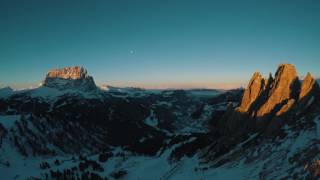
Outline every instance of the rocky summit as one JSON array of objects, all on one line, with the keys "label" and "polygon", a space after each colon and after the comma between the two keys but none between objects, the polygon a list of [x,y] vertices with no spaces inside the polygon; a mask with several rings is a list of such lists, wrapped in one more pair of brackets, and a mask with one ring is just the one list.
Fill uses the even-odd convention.
[{"label": "rocky summit", "polygon": [[316,96],[316,94],[319,90],[319,86],[315,79],[314,79],[310,73],[308,73],[306,77],[304,79],[302,83],[301,90],[299,96],[299,100],[301,100],[307,97],[308,96]]},{"label": "rocky summit", "polygon": [[244,112],[248,111],[248,110],[253,102],[259,97],[262,92],[263,92],[266,81],[265,80],[259,72],[255,72],[252,77],[249,83],[248,87],[244,93],[242,101],[240,106],[239,106],[238,110]]},{"label": "rocky summit", "polygon": [[267,98],[264,103],[263,101],[262,103],[263,105],[257,109],[257,114],[255,115],[259,117],[264,116],[273,113],[278,113],[278,112],[281,108],[283,106],[287,104],[291,101],[297,98],[297,96],[299,93],[299,83],[296,70],[294,66],[290,64],[282,64],[280,65],[279,65],[278,69],[275,75],[275,79],[274,80],[269,88],[265,90],[267,94]]},{"label": "rocky summit", "polygon": [[280,128],[279,121],[282,125],[286,119],[282,117],[282,120],[276,120],[278,116],[282,116],[291,111],[295,111],[308,108],[319,96],[319,86],[310,73],[307,74],[301,84],[298,78],[297,72],[294,65],[288,64],[280,64],[275,74],[275,78],[273,78],[271,73],[268,79],[262,77],[262,75],[258,72],[254,73],[245,90],[240,106],[228,113],[225,116],[220,123],[222,128],[221,129],[224,133],[228,133],[232,131],[238,130],[242,132],[246,132],[252,130],[256,131],[259,130],[266,130],[273,132],[277,129],[274,124],[278,124],[277,127]]},{"label": "rocky summit", "polygon": [[96,86],[92,77],[88,75],[87,70],[82,67],[78,66],[73,66],[75,67],[69,67],[58,69],[53,69],[48,72],[45,79],[43,83],[43,86],[59,89],[59,90],[72,89],[83,90],[88,91],[96,89]]}]

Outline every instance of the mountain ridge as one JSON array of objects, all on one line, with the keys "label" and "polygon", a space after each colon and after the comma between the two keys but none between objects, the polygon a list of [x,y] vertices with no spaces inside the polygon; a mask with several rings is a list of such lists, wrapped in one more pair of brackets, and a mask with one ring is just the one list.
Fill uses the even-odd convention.
[{"label": "mountain ridge", "polygon": [[270,74],[268,79],[263,78],[259,71],[254,73],[244,93],[243,97],[239,106],[235,109],[230,110],[230,113],[226,114],[224,118],[220,120],[221,130],[224,133],[246,131],[244,132],[268,129],[270,135],[271,133],[277,130],[273,124],[277,124],[279,121],[274,120],[270,121],[267,119],[275,119],[275,117],[281,116],[292,109],[297,109],[298,107],[306,109],[317,99],[319,99],[319,86],[309,72],[302,82],[302,84],[299,82],[296,70],[294,66],[290,64],[280,64],[275,74],[274,79],[271,74]]}]

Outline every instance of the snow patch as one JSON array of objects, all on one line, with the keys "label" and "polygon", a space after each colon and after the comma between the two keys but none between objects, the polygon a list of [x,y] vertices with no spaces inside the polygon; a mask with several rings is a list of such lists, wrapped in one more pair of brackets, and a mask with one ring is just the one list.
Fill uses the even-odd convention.
[{"label": "snow patch", "polygon": [[145,120],[145,124],[146,124],[153,127],[157,127],[158,125],[158,120],[155,115],[153,110],[151,109],[149,117],[148,116]]}]

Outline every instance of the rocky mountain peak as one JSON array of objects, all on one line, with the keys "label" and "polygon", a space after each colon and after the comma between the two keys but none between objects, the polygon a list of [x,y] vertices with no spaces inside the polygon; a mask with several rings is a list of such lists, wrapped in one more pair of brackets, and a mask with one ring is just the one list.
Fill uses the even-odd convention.
[{"label": "rocky mountain peak", "polygon": [[53,69],[48,72],[45,79],[43,83],[43,86],[54,88],[62,90],[67,89],[76,89],[88,91],[88,90],[92,90],[96,89],[96,86],[92,77],[88,75],[87,70],[84,68],[80,66],[76,66],[72,67],[67,67],[59,69]]},{"label": "rocky mountain peak", "polygon": [[273,111],[275,107],[283,103],[284,103],[290,99],[295,98],[299,93],[299,82],[296,69],[295,69],[294,65],[288,64],[281,64],[278,68],[275,75],[275,78],[270,86],[270,89],[267,89],[268,92],[266,101],[257,112],[257,116],[263,116],[269,114]]},{"label": "rocky mountain peak", "polygon": [[59,69],[54,69],[50,70],[47,74],[47,78],[53,78],[70,79],[83,79],[87,77],[87,70],[80,66],[75,66],[73,67],[67,67]]},{"label": "rocky mountain peak", "polygon": [[[304,111],[319,97],[319,86],[309,72],[301,84],[298,78],[296,68],[290,64],[279,64],[274,79],[270,73],[268,80],[263,78],[260,73],[254,73],[244,93],[240,106],[233,110],[228,112],[220,121],[221,132],[224,134],[229,134],[230,132],[241,131],[249,131],[253,130],[255,131],[266,130],[271,133],[277,131],[285,121],[284,115],[288,114],[291,110],[296,115]],[[278,119],[281,115],[281,120]]]},{"label": "rocky mountain peak", "polygon": [[313,94],[314,92],[315,91],[319,89],[319,86],[316,81],[311,74],[311,73],[308,72],[302,83],[301,90],[299,96],[299,100],[300,100],[306,97],[306,95]]},{"label": "rocky mountain peak", "polygon": [[[287,102],[290,99],[294,99],[298,96],[299,92],[299,83],[297,74],[296,70],[294,66],[290,64],[280,64],[277,70],[274,79],[270,72],[268,79],[264,79],[259,72],[255,72],[252,77],[244,93],[243,98],[241,104],[238,109],[241,112],[248,112],[249,114],[253,113],[247,111],[254,111],[256,116],[263,116],[271,113],[277,105]],[[250,108],[252,104],[256,106],[254,108]],[[292,101],[289,103],[292,104]]]},{"label": "rocky mountain peak", "polygon": [[244,93],[241,104],[239,108],[239,111],[247,111],[253,102],[255,102],[263,90],[264,87],[266,82],[265,81],[260,72],[255,72],[252,77]]}]

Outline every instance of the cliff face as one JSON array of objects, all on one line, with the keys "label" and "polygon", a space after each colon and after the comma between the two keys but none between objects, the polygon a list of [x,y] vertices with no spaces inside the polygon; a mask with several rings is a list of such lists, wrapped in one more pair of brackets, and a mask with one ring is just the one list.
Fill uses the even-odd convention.
[{"label": "cliff face", "polygon": [[[290,111],[302,112],[302,110],[307,108],[319,97],[319,86],[309,72],[301,84],[297,76],[297,72],[294,66],[290,64],[280,64],[276,72],[274,80],[271,74],[267,81],[258,72],[254,73],[244,93],[240,106],[233,110],[230,110],[220,121],[220,127],[223,134],[240,131],[257,131],[266,130],[269,132],[273,132],[283,124],[286,119],[285,115]],[[282,117],[280,121],[278,117]]]},{"label": "cliff face", "polygon": [[43,86],[59,89],[59,90],[72,89],[88,91],[96,89],[96,86],[92,77],[87,74],[87,70],[82,67],[78,66],[74,66],[76,67],[68,67],[60,69],[56,69],[50,70],[47,74],[43,84]]},{"label": "cliff face", "polygon": [[[296,70],[294,66],[289,64],[281,64],[278,68],[278,69],[275,75],[275,80],[273,81],[271,86],[268,93],[266,101],[263,104],[257,111],[256,117],[257,116],[259,117],[267,115],[271,113],[278,113],[279,115],[287,111],[284,110],[289,108],[287,108],[283,109],[282,106],[287,105],[285,106],[290,106],[296,97],[299,93],[299,81],[298,79]],[[292,102],[288,104],[287,102]]]},{"label": "cliff face", "polygon": [[266,82],[265,80],[259,72],[255,72],[252,77],[245,91],[242,99],[241,104],[238,109],[239,111],[244,112],[248,111],[248,110],[253,102],[255,102],[257,99],[261,94],[265,87]]},{"label": "cliff face", "polygon": [[319,90],[319,86],[315,79],[314,79],[310,73],[308,73],[306,77],[304,79],[302,84],[301,89],[299,96],[299,100],[303,100],[302,99],[307,97],[309,95],[314,95],[312,96],[316,95],[316,94]]},{"label": "cliff face", "polygon": [[74,66],[76,67],[68,67],[60,69],[54,69],[50,70],[47,74],[47,78],[53,78],[70,79],[83,79],[87,77],[88,77],[87,72],[84,68],[79,66]]}]

